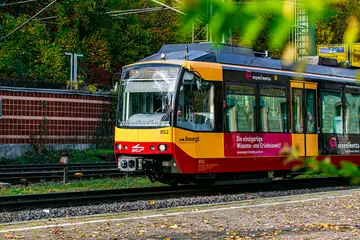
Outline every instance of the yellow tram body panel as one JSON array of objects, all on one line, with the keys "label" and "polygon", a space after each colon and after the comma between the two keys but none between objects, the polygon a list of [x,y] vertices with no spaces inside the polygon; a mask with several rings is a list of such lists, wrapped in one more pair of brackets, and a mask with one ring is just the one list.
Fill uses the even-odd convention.
[{"label": "yellow tram body panel", "polygon": [[131,129],[115,128],[115,142],[132,143],[166,143],[170,144],[174,143],[176,147],[180,149],[186,153],[191,157],[196,158],[224,158],[224,133],[202,133],[194,132],[172,127],[165,127],[167,128],[151,129]]},{"label": "yellow tram body panel", "polygon": [[194,132],[185,130],[177,128],[174,128],[174,143],[191,157],[194,158],[224,158],[224,133],[216,133]]},{"label": "yellow tram body panel", "polygon": [[[152,64],[157,63],[166,64],[170,64],[182,66],[190,71],[196,72],[200,74],[203,80],[219,81],[223,81],[223,65],[206,62],[189,61],[173,60],[168,60],[164,61],[162,60],[158,60],[156,61],[142,62],[141,64]],[[135,66],[140,64],[137,63],[133,64],[131,64],[124,67],[125,68],[131,66]]]},{"label": "yellow tram body panel", "polygon": [[116,127],[115,130],[115,141],[118,142],[150,142],[148,143],[157,142],[164,142],[171,143],[173,138],[172,137],[172,127],[161,128],[153,129],[132,129],[120,128]]}]

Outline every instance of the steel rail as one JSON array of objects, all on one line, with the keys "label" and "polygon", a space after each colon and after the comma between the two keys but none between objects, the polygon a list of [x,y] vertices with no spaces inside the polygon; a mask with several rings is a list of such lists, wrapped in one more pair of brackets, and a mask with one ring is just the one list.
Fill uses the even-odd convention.
[{"label": "steel rail", "polygon": [[118,201],[129,202],[141,200],[152,200],[172,198],[188,196],[197,196],[227,194],[234,194],[244,192],[273,191],[286,191],[291,189],[314,188],[333,186],[343,186],[347,185],[348,181],[340,178],[313,178],[311,179],[277,180],[267,183],[259,183],[219,186],[211,186],[199,187],[195,185],[185,185],[174,188],[170,187],[137,188],[89,191],[65,192],[40,194],[18,195],[4,196],[0,197],[0,209],[7,211],[11,211],[24,209],[53,207],[66,207],[93,204],[117,202]]},{"label": "steel rail", "polygon": [[[62,180],[63,178],[63,172],[49,172],[45,173],[40,173],[12,174],[4,175],[6,174],[0,174],[0,182],[16,183],[23,179],[25,179],[31,182],[37,182],[41,180]],[[68,179],[86,179],[90,178],[113,177],[123,177],[127,175],[123,173],[116,169],[114,170],[110,170],[112,171],[107,170],[89,171],[88,172],[82,171],[68,171]],[[78,173],[80,174],[75,174]]]},{"label": "steel rail", "polygon": [[[58,164],[30,164],[28,165],[4,165],[0,166],[0,182],[15,183],[19,183],[21,179],[25,179],[31,182],[37,182],[41,180],[62,180],[64,172],[64,165]],[[141,173],[127,173],[119,171],[115,162],[111,162],[109,163],[96,163],[74,164],[68,164],[68,169],[67,171],[69,179],[86,179],[91,178],[112,177],[137,176],[141,176],[145,174]]]},{"label": "steel rail", "polygon": [[[58,164],[29,164],[25,165],[0,165],[0,172],[9,172],[9,171],[13,172],[17,172],[34,170],[39,171],[43,169],[49,171],[47,170],[56,169],[61,169],[65,166],[64,165]],[[94,163],[74,164],[69,164],[67,165],[69,169],[80,169],[101,168],[116,168],[116,162],[106,162],[102,163]]]},{"label": "steel rail", "polygon": [[134,201],[142,199],[150,199],[158,197],[164,197],[162,198],[181,196],[179,195],[195,194],[199,192],[199,190],[193,186],[190,187],[184,186],[176,189],[169,187],[138,188],[104,190],[70,192],[38,194],[4,196],[0,198],[0,209],[10,210],[10,211],[30,208],[49,207],[74,206],[90,204],[102,203],[120,201]]}]

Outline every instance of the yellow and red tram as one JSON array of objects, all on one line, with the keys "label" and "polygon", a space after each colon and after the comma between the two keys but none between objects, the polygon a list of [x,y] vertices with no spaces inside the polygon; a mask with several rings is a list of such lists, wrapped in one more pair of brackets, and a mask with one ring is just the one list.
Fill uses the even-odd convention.
[{"label": "yellow and red tram", "polygon": [[267,178],[269,170],[278,175],[285,174],[294,166],[284,163],[285,157],[278,154],[285,146],[296,147],[300,156],[322,158],[330,155],[333,163],[338,164],[342,159],[360,164],[360,144],[360,86],[356,85],[356,71],[336,66],[307,65],[304,73],[296,72],[299,63],[290,63],[257,55],[252,49],[234,46],[203,43],[199,44],[187,44],[165,45],[158,53],[129,66],[124,67],[119,93],[114,149],[120,171],[145,171],[152,180],[172,184],[180,182],[211,182],[219,180],[235,180]]}]

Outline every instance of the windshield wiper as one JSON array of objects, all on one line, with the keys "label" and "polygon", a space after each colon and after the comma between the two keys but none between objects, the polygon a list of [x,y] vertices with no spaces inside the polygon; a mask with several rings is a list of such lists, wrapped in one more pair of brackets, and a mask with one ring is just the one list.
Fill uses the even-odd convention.
[{"label": "windshield wiper", "polygon": [[172,111],[172,109],[173,108],[169,107],[167,112],[165,114],[160,120],[159,125],[158,123],[157,127],[161,127],[161,125],[164,121],[165,123],[166,118],[169,116]]}]

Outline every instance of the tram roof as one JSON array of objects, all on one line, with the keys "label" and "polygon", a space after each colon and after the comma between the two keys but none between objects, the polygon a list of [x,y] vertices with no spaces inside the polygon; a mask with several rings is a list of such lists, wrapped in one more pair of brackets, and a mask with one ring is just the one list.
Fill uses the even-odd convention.
[{"label": "tram roof", "polygon": [[[141,60],[139,62],[161,60],[161,54],[165,52],[167,60],[184,60],[206,62],[244,66],[264,68],[280,70],[292,71],[296,72],[299,66],[300,62],[290,62],[277,59],[274,59],[256,56],[256,53],[251,48],[229,45],[224,44],[202,43],[195,44],[174,44],[164,45],[159,51],[159,52]],[[357,71],[352,69],[319,65],[315,65],[307,64],[305,71],[307,73],[329,76],[355,79],[357,75]],[[185,58],[186,47],[188,49],[187,58]]]}]

